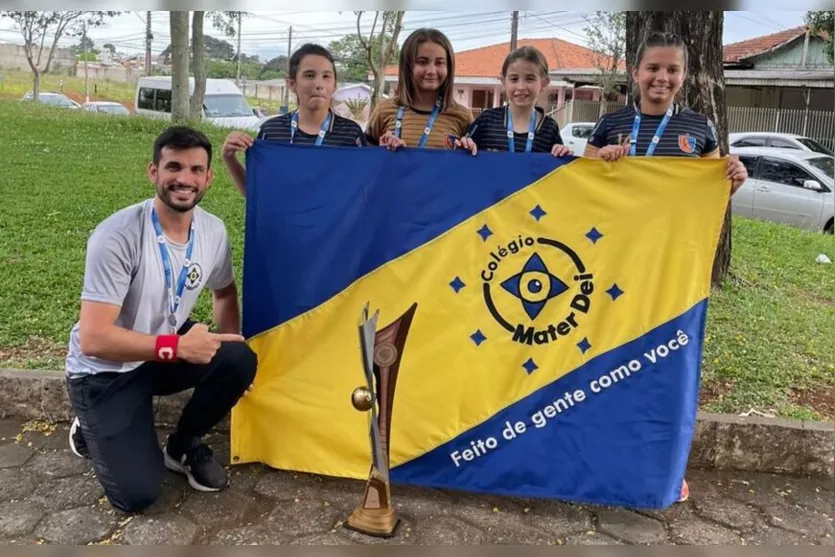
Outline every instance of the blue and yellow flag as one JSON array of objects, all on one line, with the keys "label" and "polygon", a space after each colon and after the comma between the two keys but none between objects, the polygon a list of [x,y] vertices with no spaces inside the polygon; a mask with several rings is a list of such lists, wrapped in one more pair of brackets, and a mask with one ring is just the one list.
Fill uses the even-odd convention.
[{"label": "blue and yellow flag", "polygon": [[254,388],[232,412],[232,452],[235,462],[262,462],[276,468],[353,478],[367,478],[370,462],[368,416],[352,408],[351,392],[365,383],[357,326],[365,304],[380,310],[378,329],[417,305],[401,358],[393,405],[390,442],[392,482],[453,489],[650,508],[667,506],[676,500],[686,466],[696,413],[704,326],[712,263],[729,194],[725,160],[630,158],[614,164],[588,159],[557,159],[549,155],[413,150],[354,149],[273,145],[259,141],[247,153],[248,178],[243,291],[243,332],[260,360]]}]

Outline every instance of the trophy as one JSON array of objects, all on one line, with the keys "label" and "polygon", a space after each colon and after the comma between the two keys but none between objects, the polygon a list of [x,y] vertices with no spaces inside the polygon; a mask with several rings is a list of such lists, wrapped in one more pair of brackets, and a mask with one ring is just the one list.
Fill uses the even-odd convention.
[{"label": "trophy", "polygon": [[359,387],[352,392],[351,401],[355,409],[366,412],[370,410],[370,436],[372,463],[362,503],[353,512],[348,519],[346,527],[368,535],[387,538],[393,536],[399,520],[392,504],[389,463],[389,454],[392,411],[397,377],[407,335],[418,304],[413,304],[403,315],[378,332],[376,327],[379,310],[369,319],[369,305],[363,309],[359,327],[361,350],[367,386]]}]

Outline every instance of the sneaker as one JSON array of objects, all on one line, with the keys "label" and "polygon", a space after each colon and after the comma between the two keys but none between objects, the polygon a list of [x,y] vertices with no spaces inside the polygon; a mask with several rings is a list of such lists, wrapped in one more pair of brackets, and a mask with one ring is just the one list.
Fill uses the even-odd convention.
[{"label": "sneaker", "polygon": [[83,436],[81,425],[77,416],[72,422],[69,433],[69,443],[71,451],[77,456],[81,458],[88,459],[90,458],[89,452]]},{"label": "sneaker", "polygon": [[173,443],[170,436],[164,451],[164,459],[165,465],[169,470],[187,475],[190,486],[199,491],[210,492],[220,491],[228,485],[227,475],[223,468],[214,458],[210,448],[196,440],[183,450]]},{"label": "sneaker", "polygon": [[683,480],[680,493],[680,496],[677,502],[680,503],[687,501],[689,497],[690,492],[689,487],[686,481],[687,480]]}]

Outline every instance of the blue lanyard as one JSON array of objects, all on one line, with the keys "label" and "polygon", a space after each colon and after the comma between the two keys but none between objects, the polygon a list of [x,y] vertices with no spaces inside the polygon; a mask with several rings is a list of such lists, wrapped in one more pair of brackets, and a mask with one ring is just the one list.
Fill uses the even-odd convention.
[{"label": "blue lanyard", "polygon": [[[330,111],[329,110],[327,116],[320,129],[320,130],[315,141],[315,146],[320,146],[322,143],[330,125],[331,117]],[[298,119],[299,121],[298,111],[295,111],[291,119],[290,132],[290,143],[293,144],[295,134],[298,127]]]},{"label": "blue lanyard", "polygon": [[191,265],[191,258],[194,244],[195,230],[195,221],[193,216],[189,232],[189,242],[187,247],[185,256],[176,287],[176,293],[172,280],[172,270],[170,257],[166,246],[166,242],[155,208],[152,208],[151,216],[156,236],[156,240],[159,247],[160,253],[165,275],[166,287],[169,299],[169,308],[168,323],[172,333],[175,333],[177,329],[177,323],[176,312],[181,300],[188,272]]},{"label": "blue lanyard", "polygon": [[[441,104],[441,99],[439,98],[434,107],[422,135],[419,144],[419,148],[424,148],[429,135],[440,112]],[[402,123],[405,112],[405,106],[400,106],[397,113],[394,133],[395,137],[400,138],[401,136]]]},{"label": "blue lanyard", "polygon": [[[534,140],[537,120],[537,114],[535,108],[531,115],[525,150],[526,153],[530,153],[532,149]],[[515,136],[514,134],[512,117],[509,105],[506,111],[508,146],[509,152],[514,153],[515,151]]]},{"label": "blue lanyard", "polygon": [[[675,105],[671,105],[658,127],[648,148],[645,156],[652,156],[663,133],[673,114]],[[631,145],[629,155],[636,156],[638,136],[640,130],[641,116],[640,110],[637,106],[634,111],[636,112],[630,140]]]}]

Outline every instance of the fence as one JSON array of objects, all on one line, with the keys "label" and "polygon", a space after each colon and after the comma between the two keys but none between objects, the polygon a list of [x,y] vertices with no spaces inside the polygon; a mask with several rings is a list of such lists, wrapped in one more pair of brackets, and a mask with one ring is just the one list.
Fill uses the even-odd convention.
[{"label": "fence", "polygon": [[[775,132],[796,134],[815,139],[831,149],[835,147],[835,112],[745,107],[728,107],[729,133],[744,132]],[[560,128],[569,123],[578,122],[596,122],[602,115],[622,108],[624,103],[611,102],[603,103],[596,101],[571,101],[559,108],[552,108],[550,114],[557,121]]]},{"label": "fence", "polygon": [[835,147],[835,112],[825,111],[790,110],[784,109],[737,107],[728,107],[729,132],[775,132],[795,134],[813,138],[830,148]]},{"label": "fence", "polygon": [[552,107],[550,112],[551,116],[556,120],[560,128],[570,123],[579,122],[597,122],[601,116],[607,113],[616,111],[624,107],[624,102],[610,101],[605,102],[597,101],[570,101],[560,108]]}]

